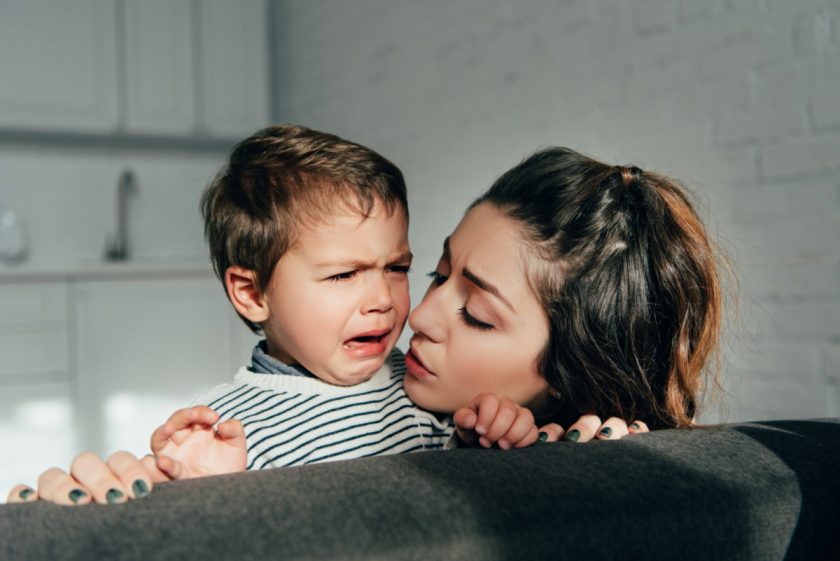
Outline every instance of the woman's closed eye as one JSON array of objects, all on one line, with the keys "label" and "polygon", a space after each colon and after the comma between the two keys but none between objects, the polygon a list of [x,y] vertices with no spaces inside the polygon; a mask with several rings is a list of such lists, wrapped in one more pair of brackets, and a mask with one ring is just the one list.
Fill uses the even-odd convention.
[{"label": "woman's closed eye", "polygon": [[448,277],[436,271],[432,271],[428,273],[427,272],[427,276],[431,278],[432,282],[435,286],[439,286],[443,284],[448,278]]},{"label": "woman's closed eye", "polygon": [[482,331],[488,331],[494,329],[493,325],[479,320],[472,316],[467,310],[466,306],[462,306],[458,311],[465,324],[470,327]]}]

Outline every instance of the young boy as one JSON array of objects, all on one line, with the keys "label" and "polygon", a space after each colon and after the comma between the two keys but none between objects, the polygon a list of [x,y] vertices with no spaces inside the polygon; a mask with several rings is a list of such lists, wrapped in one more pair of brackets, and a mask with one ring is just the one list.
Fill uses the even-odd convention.
[{"label": "young boy", "polygon": [[[210,474],[442,448],[454,431],[451,417],[439,417],[414,405],[403,392],[404,356],[395,347],[409,312],[408,274],[412,258],[407,238],[408,212],[404,180],[399,169],[374,151],[337,137],[291,124],[262,129],[235,147],[227,163],[202,196],[201,207],[213,265],[234,308],[249,328],[266,336],[253,351],[251,365],[240,369],[231,383],[219,385],[197,401],[210,407],[180,410],[151,439],[157,459],[145,458],[142,466],[126,453],[112,455],[107,465],[92,454],[81,454],[73,463],[70,476],[55,468],[42,474],[38,487],[41,498],[67,504],[119,502],[149,493],[148,474],[153,481]],[[11,492],[9,500],[32,500],[38,496],[31,489],[20,487]],[[217,432],[206,430],[221,418]]]},{"label": "young boy", "polygon": [[441,447],[452,433],[452,424],[414,406],[402,390],[405,368],[402,353],[393,350],[409,312],[408,272],[412,258],[407,238],[408,214],[405,183],[399,169],[374,151],[335,136],[295,126],[277,126],[262,131],[238,144],[225,168],[204,193],[201,206],[214,269],[224,284],[229,299],[248,327],[266,337],[254,350],[251,367],[239,370],[233,382],[219,387],[199,399],[225,418],[240,419],[248,436],[248,468],[256,469]]}]

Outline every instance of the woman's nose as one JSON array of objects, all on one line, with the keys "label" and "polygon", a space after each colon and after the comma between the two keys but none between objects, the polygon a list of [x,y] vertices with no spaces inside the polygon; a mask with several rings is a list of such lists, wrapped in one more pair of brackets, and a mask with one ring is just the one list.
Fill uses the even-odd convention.
[{"label": "woman's nose", "polygon": [[367,288],[364,299],[362,308],[364,313],[387,312],[393,307],[393,297],[391,291],[391,287],[384,275],[376,275],[373,276]]},{"label": "woman's nose", "polygon": [[436,289],[429,289],[420,304],[411,311],[408,321],[409,325],[414,333],[425,337],[438,343],[444,339],[445,327],[445,317],[441,302],[443,296],[441,286]]}]

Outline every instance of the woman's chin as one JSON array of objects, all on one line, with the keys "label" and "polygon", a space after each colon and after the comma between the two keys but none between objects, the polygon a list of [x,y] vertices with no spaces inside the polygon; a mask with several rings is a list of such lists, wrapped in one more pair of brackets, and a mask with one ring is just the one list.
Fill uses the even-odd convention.
[{"label": "woman's chin", "polygon": [[422,381],[411,376],[404,377],[404,385],[405,393],[412,402],[419,407],[428,411],[443,414],[451,414],[455,410],[449,407],[439,399],[437,399],[433,391],[422,383]]}]

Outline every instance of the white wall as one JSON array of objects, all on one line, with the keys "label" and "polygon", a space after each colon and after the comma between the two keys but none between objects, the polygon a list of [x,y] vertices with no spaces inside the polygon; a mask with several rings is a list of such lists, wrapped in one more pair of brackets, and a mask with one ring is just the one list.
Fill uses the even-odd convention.
[{"label": "white wall", "polygon": [[409,183],[413,248],[417,256],[412,295],[419,302],[427,280],[421,275],[434,266],[442,239],[454,227],[467,203],[528,152],[542,145],[566,145],[612,161],[659,169],[685,180],[699,196],[711,227],[732,255],[740,277],[741,319],[732,325],[724,365],[727,419],[840,416],[840,59],[840,3],[836,0],[639,0],[619,3],[602,0],[528,1],[454,0],[447,2],[399,0],[320,1],[278,0],[275,4],[275,114],[278,121],[295,122],[341,134],[375,148],[401,166]]}]

